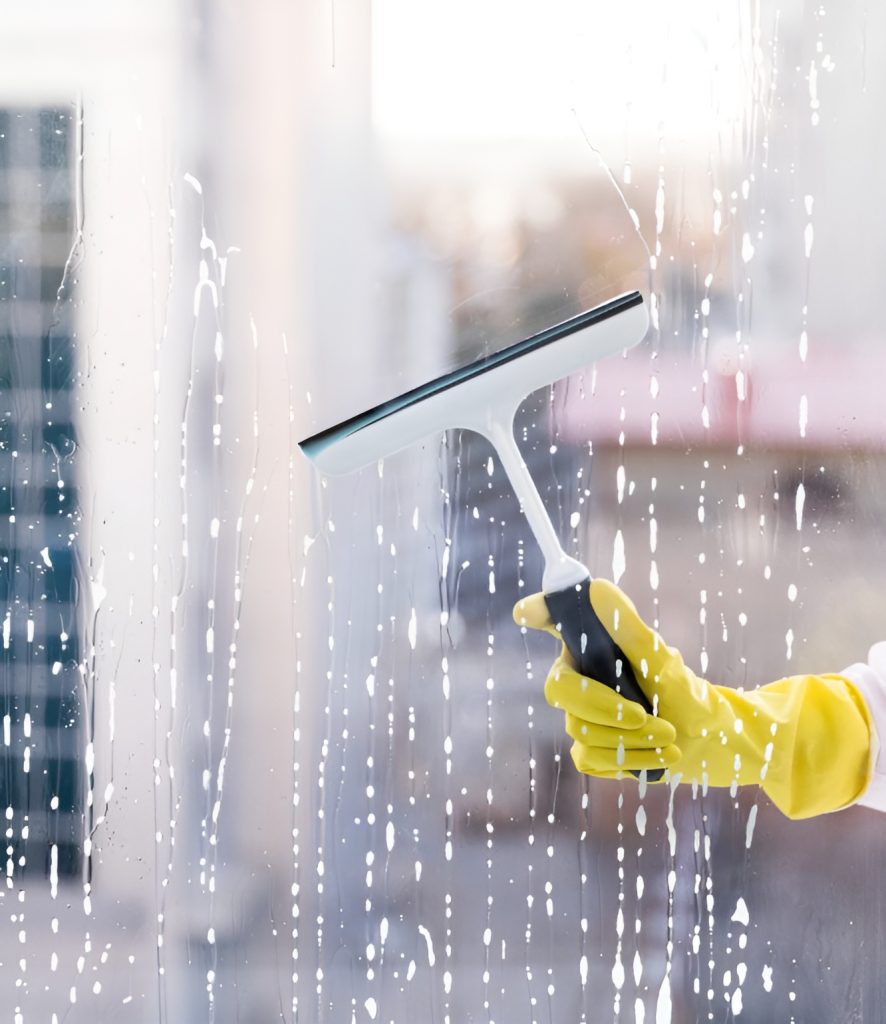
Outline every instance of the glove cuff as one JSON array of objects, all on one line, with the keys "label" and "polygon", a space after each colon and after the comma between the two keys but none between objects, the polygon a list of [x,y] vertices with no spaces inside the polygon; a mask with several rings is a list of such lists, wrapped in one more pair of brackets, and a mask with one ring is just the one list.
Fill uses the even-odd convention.
[{"label": "glove cuff", "polygon": [[795,676],[761,688],[755,693],[760,703],[777,703],[783,715],[774,715],[772,720],[782,719],[775,735],[774,756],[762,787],[785,815],[793,819],[800,819],[838,810],[855,803],[869,787],[873,771],[872,740],[875,734],[871,712],[860,690],[844,675]]},{"label": "glove cuff", "polygon": [[855,802],[862,806],[881,811],[886,811],[886,751],[883,747],[881,737],[886,737],[886,642],[881,642],[871,647],[867,663],[855,663],[843,671],[843,676],[852,683],[864,700],[871,717],[871,744],[870,771],[867,785]]}]

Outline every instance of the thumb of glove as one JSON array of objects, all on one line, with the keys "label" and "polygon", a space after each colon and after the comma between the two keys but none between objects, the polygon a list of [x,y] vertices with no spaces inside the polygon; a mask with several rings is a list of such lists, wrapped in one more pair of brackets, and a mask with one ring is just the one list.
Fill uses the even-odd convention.
[{"label": "thumb of glove", "polygon": [[517,625],[547,632],[559,640],[561,636],[557,631],[551,618],[543,593],[538,592],[516,603],[513,610],[513,618]]}]

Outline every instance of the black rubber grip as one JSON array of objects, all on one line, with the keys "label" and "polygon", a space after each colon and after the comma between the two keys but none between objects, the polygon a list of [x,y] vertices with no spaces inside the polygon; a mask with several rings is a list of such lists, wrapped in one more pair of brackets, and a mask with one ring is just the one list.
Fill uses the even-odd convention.
[{"label": "black rubber grip", "polygon": [[[580,584],[545,595],[545,600],[552,619],[575,662],[580,673],[608,686],[628,699],[639,704],[651,715],[652,711],[651,703],[637,682],[632,666],[599,619],[591,604],[589,590],[591,581],[589,577]],[[648,781],[659,781],[664,773],[663,769],[647,770]],[[639,777],[639,771],[631,773]]]}]

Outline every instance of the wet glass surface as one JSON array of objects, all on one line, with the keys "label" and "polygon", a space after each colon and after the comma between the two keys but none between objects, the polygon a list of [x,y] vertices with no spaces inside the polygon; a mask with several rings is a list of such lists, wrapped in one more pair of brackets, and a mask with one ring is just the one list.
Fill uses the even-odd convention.
[{"label": "wet glass surface", "polygon": [[884,636],[884,447],[878,270],[885,262],[876,201],[886,155],[877,125],[886,87],[879,69],[884,15],[870,6],[625,4],[605,10],[562,0],[540,7],[377,0],[371,5],[105,8],[8,12],[0,53],[0,800],[6,842],[0,864],[0,1001],[11,1021],[632,1021],[881,1021],[883,815],[861,807],[791,823],[755,787],[732,792],[588,779],[574,770],[562,719],[542,693],[556,643],[512,624],[513,602],[540,588],[544,560],[496,451],[469,430],[439,432],[348,476],[323,478],[297,448],[305,436],[635,287],[652,317],[644,343],[526,396],[516,415],[517,442],[564,548],[597,575],[614,578],[692,667],[716,683],[749,688],[797,672],[841,672]]}]

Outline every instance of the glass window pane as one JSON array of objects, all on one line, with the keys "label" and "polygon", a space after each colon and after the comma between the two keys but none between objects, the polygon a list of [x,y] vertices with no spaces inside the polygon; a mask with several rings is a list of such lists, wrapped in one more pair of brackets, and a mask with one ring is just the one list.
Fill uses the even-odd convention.
[{"label": "glass window pane", "polygon": [[[0,801],[5,841],[0,862],[0,1002],[12,1020],[423,1021],[880,1020],[880,811],[860,805],[791,821],[776,806],[788,735],[807,799],[834,791],[834,776],[876,766],[866,710],[876,715],[886,655],[868,652],[883,636],[883,447],[877,272],[884,262],[874,195],[883,175],[881,13],[870,6],[546,3],[376,1],[370,5],[61,5],[6,12],[0,48]],[[836,713],[829,702],[798,720],[783,700],[770,742],[753,714],[724,730],[705,715],[681,727],[685,747],[712,729],[721,746],[762,762],[762,785],[690,784],[690,749],[662,786],[578,772],[563,711],[546,702],[545,681],[560,647],[549,635],[513,624],[514,602],[541,589],[553,536],[571,558],[618,584],[699,679],[698,692],[740,705],[774,680],[831,675],[860,720],[817,742]],[[567,374],[550,344],[518,396],[498,389],[504,373],[465,373],[512,345],[636,290],[650,325],[600,349],[593,331]],[[353,473],[325,476],[298,447],[303,439],[445,376],[452,416],[399,424]],[[490,413],[515,434],[519,459],[485,438]],[[539,494],[539,507],[514,491],[522,460]]]}]

